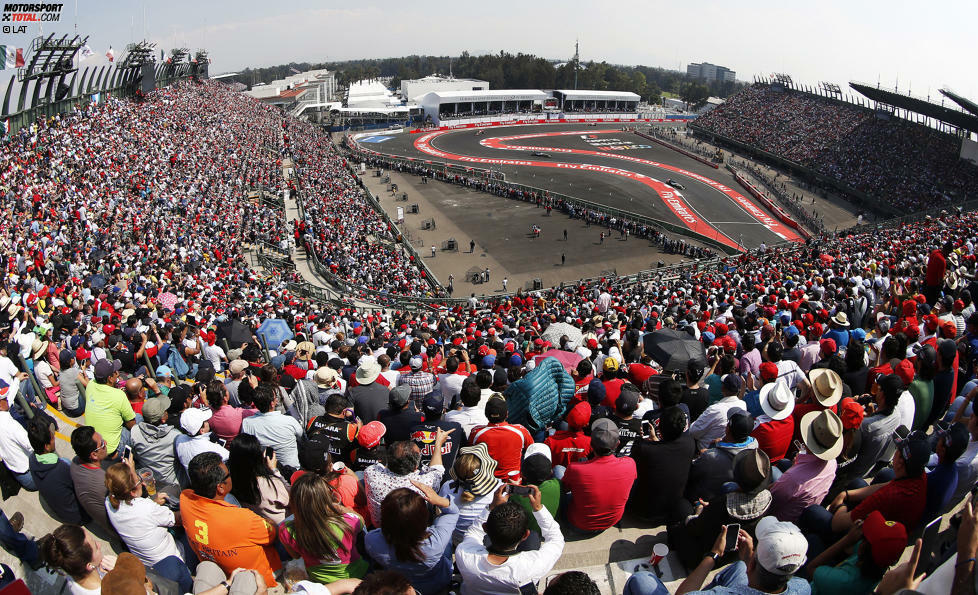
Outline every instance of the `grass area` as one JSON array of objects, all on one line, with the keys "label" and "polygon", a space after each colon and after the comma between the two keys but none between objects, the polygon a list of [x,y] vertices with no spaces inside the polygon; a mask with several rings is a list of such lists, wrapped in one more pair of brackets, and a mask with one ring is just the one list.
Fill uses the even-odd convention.
[{"label": "grass area", "polygon": [[666,91],[662,91],[661,94],[664,97],[674,99],[678,99],[680,98],[678,94],[672,92]]}]

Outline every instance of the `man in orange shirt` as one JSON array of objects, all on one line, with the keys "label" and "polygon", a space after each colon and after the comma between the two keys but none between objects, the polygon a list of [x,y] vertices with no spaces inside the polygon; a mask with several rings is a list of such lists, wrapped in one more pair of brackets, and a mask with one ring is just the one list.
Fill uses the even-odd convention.
[{"label": "man in orange shirt", "polygon": [[248,509],[237,507],[225,502],[225,496],[231,492],[232,484],[228,469],[218,453],[206,452],[193,457],[188,467],[191,488],[183,491],[180,498],[180,506],[182,522],[192,548],[202,560],[213,560],[228,576],[237,568],[253,569],[261,573],[268,587],[276,585],[274,572],[282,567],[280,559],[273,545],[277,532],[276,527]]}]

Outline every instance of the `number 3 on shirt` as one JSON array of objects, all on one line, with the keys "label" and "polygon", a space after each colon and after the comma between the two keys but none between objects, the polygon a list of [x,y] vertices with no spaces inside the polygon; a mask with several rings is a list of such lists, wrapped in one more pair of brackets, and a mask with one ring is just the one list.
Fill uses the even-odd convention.
[{"label": "number 3 on shirt", "polygon": [[196,537],[199,542],[204,545],[209,545],[208,524],[201,520],[195,520],[194,525],[198,529],[197,532]]}]

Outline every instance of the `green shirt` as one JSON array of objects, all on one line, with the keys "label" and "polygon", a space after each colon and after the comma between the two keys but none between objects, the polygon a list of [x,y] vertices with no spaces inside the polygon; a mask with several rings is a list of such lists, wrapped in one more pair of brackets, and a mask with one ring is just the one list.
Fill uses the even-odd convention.
[{"label": "green shirt", "polygon": [[117,450],[121,439],[121,432],[124,423],[135,419],[135,414],[130,403],[122,390],[93,381],[87,385],[86,395],[85,423],[91,426],[102,436],[106,443],[106,453],[111,454]]},{"label": "green shirt", "polygon": [[[538,486],[541,492],[541,498],[543,506],[549,511],[554,518],[557,518],[557,511],[559,506],[561,491],[561,485],[559,479],[551,478]],[[524,508],[529,514],[529,523],[528,527],[532,530],[540,532],[539,526],[533,514],[532,505],[527,497],[515,495],[511,495],[510,500],[514,501]]]},{"label": "green shirt", "polygon": [[925,381],[918,378],[912,381],[908,388],[915,402],[915,410],[912,430],[922,430],[933,406],[934,396],[934,385],[933,381]]},{"label": "green shirt", "polygon": [[[836,566],[820,566],[815,571],[811,585],[811,595],[819,595],[862,595],[866,593],[872,593],[879,580],[868,579],[862,575],[858,565],[858,553],[854,554]],[[859,544],[856,545],[856,553],[859,548]]]}]

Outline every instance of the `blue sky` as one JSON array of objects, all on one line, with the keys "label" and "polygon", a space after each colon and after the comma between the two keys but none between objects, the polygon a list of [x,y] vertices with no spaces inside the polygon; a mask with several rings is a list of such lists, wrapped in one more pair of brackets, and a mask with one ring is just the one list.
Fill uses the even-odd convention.
[{"label": "blue sky", "polygon": [[[737,3],[703,0],[696,2],[631,1],[601,2],[566,0],[559,2],[520,2],[501,0],[484,3],[431,1],[413,3],[385,0],[360,2],[268,1],[160,1],[78,0],[78,30],[91,36],[89,45],[99,54],[85,63],[98,63],[111,44],[118,55],[127,42],[145,37],[166,49],[179,45],[210,50],[213,73],[294,61],[315,61],[425,54],[456,55],[462,52],[523,52],[564,59],[572,55],[575,36],[580,38],[582,59],[685,69],[687,62],[708,61],[731,67],[743,81],[758,73],[789,72],[796,80],[812,84],[825,80],[845,86],[848,80],[876,81],[921,96],[939,97],[937,88],[947,86],[978,101],[978,78],[974,61],[978,53],[978,36],[968,29],[978,22],[978,2],[964,0],[925,2],[861,0],[822,0],[815,2],[753,0]],[[75,3],[67,0],[61,23],[44,31],[73,32]],[[36,26],[26,35],[0,35],[0,44],[26,46],[37,33]]]}]

